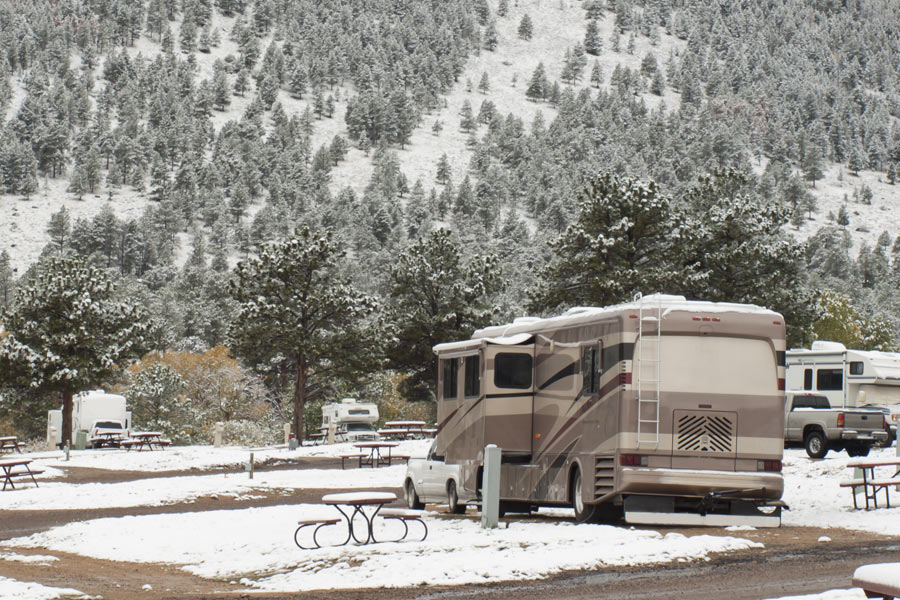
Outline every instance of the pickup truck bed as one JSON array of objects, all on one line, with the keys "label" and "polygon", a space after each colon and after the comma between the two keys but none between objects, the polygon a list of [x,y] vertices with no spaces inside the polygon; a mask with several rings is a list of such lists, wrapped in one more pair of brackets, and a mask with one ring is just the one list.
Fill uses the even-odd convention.
[{"label": "pickup truck bed", "polygon": [[802,392],[787,392],[786,397],[785,420],[785,444],[802,443],[805,447],[808,455],[813,458],[823,458],[829,450],[846,450],[850,456],[866,456],[872,446],[884,443],[888,436],[888,432],[883,413],[877,410],[863,409],[831,408],[826,396]]}]

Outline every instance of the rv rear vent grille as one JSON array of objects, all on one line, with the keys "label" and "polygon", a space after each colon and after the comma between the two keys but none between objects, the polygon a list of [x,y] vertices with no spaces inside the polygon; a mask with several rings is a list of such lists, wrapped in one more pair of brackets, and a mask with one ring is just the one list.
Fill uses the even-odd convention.
[{"label": "rv rear vent grille", "polygon": [[615,461],[614,457],[603,457],[597,456],[595,466],[595,499],[614,491],[615,467]]},{"label": "rv rear vent grille", "polygon": [[735,415],[731,413],[721,413],[699,412],[676,411],[675,415],[677,431],[676,436],[676,450],[690,452],[717,453],[733,453],[735,437]]}]

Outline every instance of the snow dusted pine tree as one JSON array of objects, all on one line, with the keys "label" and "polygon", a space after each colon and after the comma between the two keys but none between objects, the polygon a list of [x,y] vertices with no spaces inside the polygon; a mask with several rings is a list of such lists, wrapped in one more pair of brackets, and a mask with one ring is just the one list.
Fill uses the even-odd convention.
[{"label": "snow dusted pine tree", "polygon": [[400,255],[390,272],[390,285],[386,324],[389,330],[387,355],[391,367],[409,375],[400,385],[400,392],[409,399],[422,400],[432,398],[436,383],[436,360],[431,348],[437,343],[467,338],[477,328],[488,324],[495,311],[492,301],[503,288],[496,257],[490,256],[474,256],[467,261],[462,256],[460,248],[448,229],[439,229],[416,241]]},{"label": "snow dusted pine tree", "polygon": [[0,378],[47,392],[60,392],[63,400],[62,442],[71,442],[73,397],[76,392],[98,386],[108,381],[132,360],[148,350],[146,341],[150,327],[149,319],[142,308],[116,297],[114,283],[105,272],[87,263],[83,257],[71,256],[51,258],[40,265],[36,277],[18,289],[13,308],[3,315],[3,323],[10,335],[0,340]]},{"label": "snow dusted pine tree", "polygon": [[311,379],[343,376],[350,378],[364,370],[375,353],[367,345],[379,337],[367,331],[367,318],[376,308],[376,300],[354,289],[341,269],[345,253],[328,229],[319,236],[305,226],[287,240],[262,249],[258,257],[238,263],[229,290],[239,306],[229,332],[229,347],[248,363],[262,368],[277,365],[279,377],[293,383],[293,412],[292,431],[301,440],[305,405],[314,383]]},{"label": "snow dusted pine tree", "polygon": [[575,222],[552,244],[556,257],[544,271],[541,286],[531,298],[530,309],[538,311],[548,311],[575,305],[607,305],[630,299],[635,292],[670,291],[674,282],[683,281],[687,275],[681,266],[679,241],[684,233],[682,224],[674,211],[670,198],[662,194],[654,182],[645,183],[636,179],[607,173],[595,177],[582,192],[579,199],[579,213]]}]

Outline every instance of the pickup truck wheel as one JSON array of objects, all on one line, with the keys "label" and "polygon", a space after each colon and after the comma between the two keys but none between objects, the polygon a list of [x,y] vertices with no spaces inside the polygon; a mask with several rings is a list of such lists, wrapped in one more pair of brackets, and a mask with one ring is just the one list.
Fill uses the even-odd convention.
[{"label": "pickup truck wheel", "polygon": [[456,485],[455,481],[451,479],[447,485],[448,504],[449,512],[453,514],[465,514],[467,506],[464,504],[460,504]]},{"label": "pickup truck wheel", "polygon": [[819,431],[811,431],[806,436],[804,442],[807,454],[812,458],[822,458],[828,453],[828,447],[824,435]]},{"label": "pickup truck wheel", "polygon": [[849,456],[854,457],[863,457],[868,456],[870,450],[870,446],[848,446],[846,449]]},{"label": "pickup truck wheel", "polygon": [[412,480],[407,480],[405,487],[405,495],[407,504],[410,509],[420,510],[424,508],[424,503],[420,499],[417,494]]}]

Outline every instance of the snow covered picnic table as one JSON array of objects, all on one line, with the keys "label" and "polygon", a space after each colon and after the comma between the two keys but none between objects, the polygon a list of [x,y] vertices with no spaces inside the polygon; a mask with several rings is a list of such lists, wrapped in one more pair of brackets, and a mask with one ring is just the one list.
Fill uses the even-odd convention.
[{"label": "snow covered picnic table", "polygon": [[16,451],[21,453],[22,449],[24,445],[22,442],[18,442],[17,436],[2,436],[0,439],[0,452],[9,452]]},{"label": "snow covered picnic table", "polygon": [[[873,500],[874,508],[878,508],[877,492],[884,490],[886,507],[890,508],[889,488],[893,486],[900,486],[900,457],[896,458],[860,459],[850,460],[847,464],[847,468],[860,469],[862,474],[862,479],[857,479],[841,482],[839,487],[850,487],[853,494],[854,509],[858,508],[856,499],[857,489],[861,487],[865,497],[866,511],[870,508],[869,500]],[[880,467],[889,467],[895,472],[889,477],[876,477],[875,469]]]},{"label": "snow covered picnic table", "polygon": [[880,596],[885,600],[900,597],[900,562],[863,565],[855,570],[852,580],[852,585],[862,588],[868,598],[876,598]]},{"label": "snow covered picnic table", "polygon": [[[16,458],[14,459],[6,459],[0,460],[0,469],[3,480],[3,488],[4,492],[8,487],[15,490],[14,479],[18,478],[29,477],[37,488],[37,484],[34,475],[43,471],[32,470],[29,465],[33,461],[28,458]],[[17,467],[23,467],[22,469],[14,470]]]},{"label": "snow covered picnic table", "polygon": [[[383,492],[359,491],[353,492],[328,494],[322,497],[322,502],[334,506],[346,521],[348,529],[348,536],[342,545],[346,544],[352,537],[357,543],[364,544],[377,542],[374,535],[373,526],[375,518],[384,505],[397,500],[395,493]],[[354,530],[353,522],[357,515],[361,515],[366,523],[367,535],[364,540],[357,537]],[[364,508],[375,506],[375,508],[371,515],[367,515]],[[341,505],[352,509],[349,515],[342,510]]]}]

